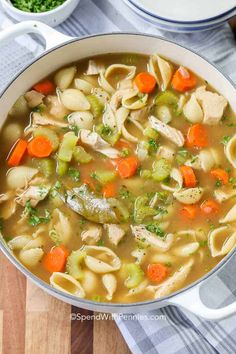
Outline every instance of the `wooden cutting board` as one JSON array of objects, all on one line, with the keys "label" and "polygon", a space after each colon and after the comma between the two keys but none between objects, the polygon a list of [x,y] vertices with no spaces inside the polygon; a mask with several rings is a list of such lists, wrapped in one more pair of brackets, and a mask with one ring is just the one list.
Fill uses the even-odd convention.
[{"label": "wooden cutting board", "polygon": [[87,320],[83,321],[75,320],[71,320],[71,314],[92,315],[92,312],[76,308],[62,302],[48,295],[30,282],[0,253],[0,354],[99,354],[126,354],[130,352],[113,320]]}]

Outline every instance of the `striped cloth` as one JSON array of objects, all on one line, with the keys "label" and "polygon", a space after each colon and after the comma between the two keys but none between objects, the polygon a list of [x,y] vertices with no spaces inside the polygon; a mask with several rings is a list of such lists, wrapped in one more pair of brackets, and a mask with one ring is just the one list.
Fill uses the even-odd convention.
[{"label": "striped cloth", "polygon": [[[236,315],[224,320],[216,322],[211,322],[200,319],[186,311],[178,309],[173,306],[168,307],[148,313],[146,320],[118,318],[116,321],[132,353],[137,354],[141,353],[150,354],[158,353],[163,354],[200,354],[209,353],[232,354],[236,353]],[[176,41],[193,49],[217,64],[236,82],[236,56],[235,41],[228,25],[208,32],[190,34],[186,35],[163,32],[148,24],[134,14],[125,6],[121,0],[81,0],[79,6],[70,18],[58,28],[59,31],[72,36],[82,36],[97,33],[120,31],[142,32],[160,35]],[[42,45],[28,36],[24,36],[24,40],[21,38],[0,48],[0,91],[13,76],[36,55],[42,51]],[[204,303],[216,308],[226,305],[236,300],[236,279],[235,275],[236,265],[236,257],[235,256],[214,279],[210,279],[202,288],[202,295]],[[11,22],[0,10],[0,23],[3,28],[9,26]],[[152,315],[159,316],[159,320],[152,320]]]}]

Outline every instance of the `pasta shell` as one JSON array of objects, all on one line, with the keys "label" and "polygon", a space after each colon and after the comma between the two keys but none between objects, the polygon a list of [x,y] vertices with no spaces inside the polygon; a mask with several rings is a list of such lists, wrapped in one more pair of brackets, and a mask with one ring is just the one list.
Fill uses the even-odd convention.
[{"label": "pasta shell", "polygon": [[115,271],[120,269],[121,265],[121,262],[119,257],[110,249],[106,247],[96,246],[84,246],[82,250],[86,252],[85,262],[86,266],[91,270],[96,273],[106,273]]},{"label": "pasta shell", "polygon": [[189,101],[185,104],[183,108],[183,112],[188,121],[189,121],[192,123],[198,123],[202,121],[203,119],[203,112],[201,107],[197,100],[195,95],[193,94],[192,94]]},{"label": "pasta shell", "polygon": [[79,298],[84,298],[85,296],[85,292],[79,281],[76,280],[71,276],[67,274],[58,272],[54,272],[51,276],[50,279],[50,283],[54,288],[58,290],[75,296]]},{"label": "pasta shell", "polygon": [[80,129],[86,129],[91,130],[93,126],[94,117],[93,117],[92,113],[85,111],[81,111],[79,112],[74,112],[69,115],[67,119],[68,121],[71,126],[75,126]]},{"label": "pasta shell", "polygon": [[203,189],[199,187],[195,187],[197,188],[193,188],[183,189],[179,191],[173,193],[174,197],[180,202],[184,204],[194,204],[198,202],[201,198],[203,194]]},{"label": "pasta shell", "polygon": [[77,78],[74,80],[74,84],[75,88],[81,91],[85,94],[87,95],[90,94],[94,87],[91,83],[83,79]]},{"label": "pasta shell", "polygon": [[23,249],[26,245],[30,241],[32,240],[31,236],[27,235],[20,235],[22,236],[17,236],[13,238],[13,239],[8,242],[8,245],[11,250],[18,250]]},{"label": "pasta shell", "polygon": [[148,280],[146,279],[143,281],[137,286],[133,288],[132,288],[128,291],[128,295],[126,296],[130,296],[142,293],[146,289],[148,284]]},{"label": "pasta shell", "polygon": [[105,68],[103,64],[97,63],[97,62],[93,60],[89,60],[88,68],[86,72],[86,75],[100,75],[98,74],[105,71]]},{"label": "pasta shell", "polygon": [[7,175],[7,181],[8,187],[12,189],[15,189],[20,188],[18,189],[24,188],[33,177],[38,173],[38,169],[26,166],[20,166],[10,169]]},{"label": "pasta shell", "polygon": [[156,253],[152,255],[151,255],[149,260],[151,264],[152,263],[164,263],[162,264],[171,263],[175,263],[176,261],[176,257],[174,255],[167,253]]},{"label": "pasta shell", "polygon": [[163,123],[167,124],[171,122],[172,118],[172,115],[169,107],[164,105],[160,105],[162,106],[158,106],[157,109],[156,115],[158,119],[160,119]]},{"label": "pasta shell", "polygon": [[85,292],[89,294],[90,293],[94,292],[95,290],[99,285],[99,281],[98,276],[91,271],[86,269],[84,269],[83,272],[83,277],[80,282]]},{"label": "pasta shell", "polygon": [[109,83],[104,74],[104,72],[101,72],[98,80],[99,84],[104,90],[110,94],[114,94],[115,92],[115,90],[111,84]]},{"label": "pasta shell", "polygon": [[188,257],[190,256],[197,251],[199,247],[199,243],[197,242],[192,242],[194,243],[189,243],[172,249],[172,253],[176,256],[181,257]]},{"label": "pasta shell", "polygon": [[[177,192],[182,189],[183,185],[183,178],[181,172],[176,168],[172,168],[171,172],[170,173],[170,184],[166,185],[168,184],[161,183],[161,188],[165,190],[173,192]],[[171,183],[173,180],[174,184],[174,185]]]},{"label": "pasta shell", "polygon": [[236,221],[236,203],[228,212],[225,216],[225,217],[220,219],[219,222],[222,223],[228,223]]},{"label": "pasta shell", "polygon": [[132,89],[134,90],[128,90],[127,93],[124,94],[122,100],[122,105],[126,108],[132,110],[137,110],[142,108],[146,105],[148,97],[148,94],[143,94],[143,96],[141,98],[137,89]]},{"label": "pasta shell", "polygon": [[65,68],[58,71],[55,76],[54,79],[56,85],[62,90],[66,89],[69,87],[73,80],[77,70],[75,66],[70,67],[66,68]]},{"label": "pasta shell", "polygon": [[211,170],[214,166],[219,164],[220,163],[219,158],[219,156],[216,150],[212,148],[210,149],[204,149],[200,151],[199,155],[200,165],[204,172],[207,172]]},{"label": "pasta shell", "polygon": [[[115,93],[115,89],[109,81],[109,77],[115,73],[117,71],[118,71],[119,75],[121,71],[126,73],[125,77],[123,79],[122,77],[122,82],[126,81],[127,80],[128,81],[134,78],[136,70],[136,67],[134,66],[129,66],[121,64],[112,64],[106,69],[105,73],[101,72],[100,74],[99,83],[100,85],[103,89],[111,94]],[[117,87],[119,87],[119,81],[118,80]]]},{"label": "pasta shell", "polygon": [[76,89],[65,89],[61,94],[61,98],[60,96],[63,105],[68,109],[72,111],[85,111],[90,109],[90,104],[85,95],[80,91]]},{"label": "pasta shell", "polygon": [[173,71],[171,66],[168,61],[165,60],[156,54],[155,54],[150,57],[148,68],[149,68],[149,72],[156,78],[157,82],[161,88],[162,91],[166,90],[170,81],[172,77],[172,73]]},{"label": "pasta shell", "polygon": [[23,250],[26,250],[36,248],[42,248],[45,244],[46,243],[44,238],[41,236],[38,237],[34,239],[30,240],[29,241],[23,248]]},{"label": "pasta shell", "polygon": [[113,295],[115,292],[117,288],[117,282],[116,277],[112,274],[106,274],[102,276],[102,282],[104,286],[107,291],[107,294],[106,299],[110,301],[111,300],[112,300]]},{"label": "pasta shell", "polygon": [[42,258],[44,254],[42,248],[33,248],[29,249],[26,249],[28,250],[23,249],[20,251],[19,256],[20,261],[25,265],[29,267],[34,267],[39,263]]},{"label": "pasta shell", "polygon": [[211,231],[210,232],[208,236],[208,242],[209,248],[211,252],[212,257],[223,256],[227,254],[232,250],[236,243],[236,232],[232,227],[227,225],[228,226],[223,226],[215,229]]},{"label": "pasta shell", "polygon": [[235,169],[236,167],[236,133],[229,141],[226,146],[225,149],[225,154],[228,160],[232,165]]},{"label": "pasta shell", "polygon": [[214,191],[214,195],[217,201],[221,203],[232,198],[232,197],[236,196],[236,190],[231,189],[233,190],[226,188],[228,189],[223,188],[221,189],[217,189]]}]

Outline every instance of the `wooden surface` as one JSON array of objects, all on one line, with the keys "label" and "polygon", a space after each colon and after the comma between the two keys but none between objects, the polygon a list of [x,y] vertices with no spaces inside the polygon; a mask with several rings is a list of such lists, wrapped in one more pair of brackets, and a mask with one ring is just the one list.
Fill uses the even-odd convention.
[{"label": "wooden surface", "polygon": [[29,281],[13,266],[9,262],[1,253],[0,256],[0,354],[105,354],[128,354],[129,351],[114,321],[110,320],[87,320],[83,321],[75,320],[71,320],[71,313],[81,315],[92,315],[92,312],[87,311],[72,307],[48,295],[34,285]]},{"label": "wooden surface", "polygon": [[[22,274],[12,266],[4,256],[0,253],[0,354],[99,354],[125,354],[130,353],[120,333],[113,320],[85,320],[84,322],[77,320],[71,320],[71,313],[80,315],[92,315],[92,312],[87,311],[72,307],[49,296],[45,293],[26,280]],[[236,32],[236,17],[229,22]]]}]

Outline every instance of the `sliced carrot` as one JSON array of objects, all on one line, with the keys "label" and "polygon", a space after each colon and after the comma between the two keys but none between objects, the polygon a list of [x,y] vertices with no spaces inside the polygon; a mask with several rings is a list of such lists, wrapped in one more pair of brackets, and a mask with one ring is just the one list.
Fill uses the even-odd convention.
[{"label": "sliced carrot", "polygon": [[113,146],[117,149],[121,149],[126,148],[131,149],[133,147],[130,142],[127,142],[129,141],[123,139],[119,139],[115,145]]},{"label": "sliced carrot", "polygon": [[109,183],[107,184],[103,187],[102,192],[104,198],[108,198],[115,197],[116,195],[117,190],[116,189],[116,184],[112,183]]},{"label": "sliced carrot", "polygon": [[182,174],[184,182],[184,186],[188,188],[192,188],[196,186],[197,182],[197,180],[193,170],[190,166],[186,166],[184,165],[180,167],[180,170]]},{"label": "sliced carrot", "polygon": [[219,211],[220,207],[218,203],[215,200],[209,199],[207,200],[206,200],[202,203],[200,207],[202,212],[203,212],[203,213],[208,215],[209,214],[217,213]]},{"label": "sliced carrot", "polygon": [[141,72],[135,77],[134,82],[136,86],[141,93],[150,93],[155,89],[156,83],[156,79],[152,75],[147,72]]},{"label": "sliced carrot", "polygon": [[131,177],[135,174],[139,164],[139,161],[136,156],[129,156],[131,157],[121,158],[116,160],[115,162],[116,168],[121,178],[127,178]]},{"label": "sliced carrot", "polygon": [[215,169],[210,171],[210,175],[217,180],[218,180],[224,185],[228,183],[229,181],[229,177],[228,173],[224,170],[219,168],[220,169]]},{"label": "sliced carrot", "polygon": [[181,215],[189,219],[193,219],[197,216],[198,206],[196,205],[184,205],[182,209],[180,211]]},{"label": "sliced carrot", "polygon": [[162,264],[158,263],[154,264],[149,264],[147,268],[147,276],[150,281],[159,283],[163,281],[168,275],[168,270],[166,266]]},{"label": "sliced carrot", "polygon": [[53,149],[50,140],[45,137],[41,136],[38,136],[34,138],[28,143],[28,152],[30,156],[40,158],[47,157],[52,153]]},{"label": "sliced carrot", "polygon": [[83,183],[87,185],[91,190],[95,192],[96,190],[96,186],[94,182],[93,183],[92,179],[88,177],[89,178],[85,178],[83,181]]},{"label": "sliced carrot", "polygon": [[186,143],[187,147],[191,147],[191,148],[195,147],[199,148],[206,147],[208,144],[208,138],[207,133],[204,126],[201,124],[196,124],[192,126],[188,129],[188,130]]},{"label": "sliced carrot", "polygon": [[32,87],[36,91],[41,93],[42,94],[47,95],[54,92],[55,91],[55,87],[53,83],[49,80],[45,80],[41,82],[40,82]]},{"label": "sliced carrot", "polygon": [[69,255],[69,253],[67,249],[62,245],[59,246],[55,247],[54,247],[51,249],[49,253],[45,255],[42,261],[42,263],[44,267],[47,271],[51,273],[55,272],[59,272],[63,271],[66,263],[67,258]]},{"label": "sliced carrot", "polygon": [[19,165],[27,149],[27,141],[20,139],[16,144],[7,162],[9,166],[14,167]]},{"label": "sliced carrot", "polygon": [[172,79],[172,82],[171,82],[173,89],[177,90],[175,91],[184,92],[193,89],[196,85],[197,81],[196,78],[193,73],[192,73],[185,68],[184,67],[180,67],[175,73]]}]

